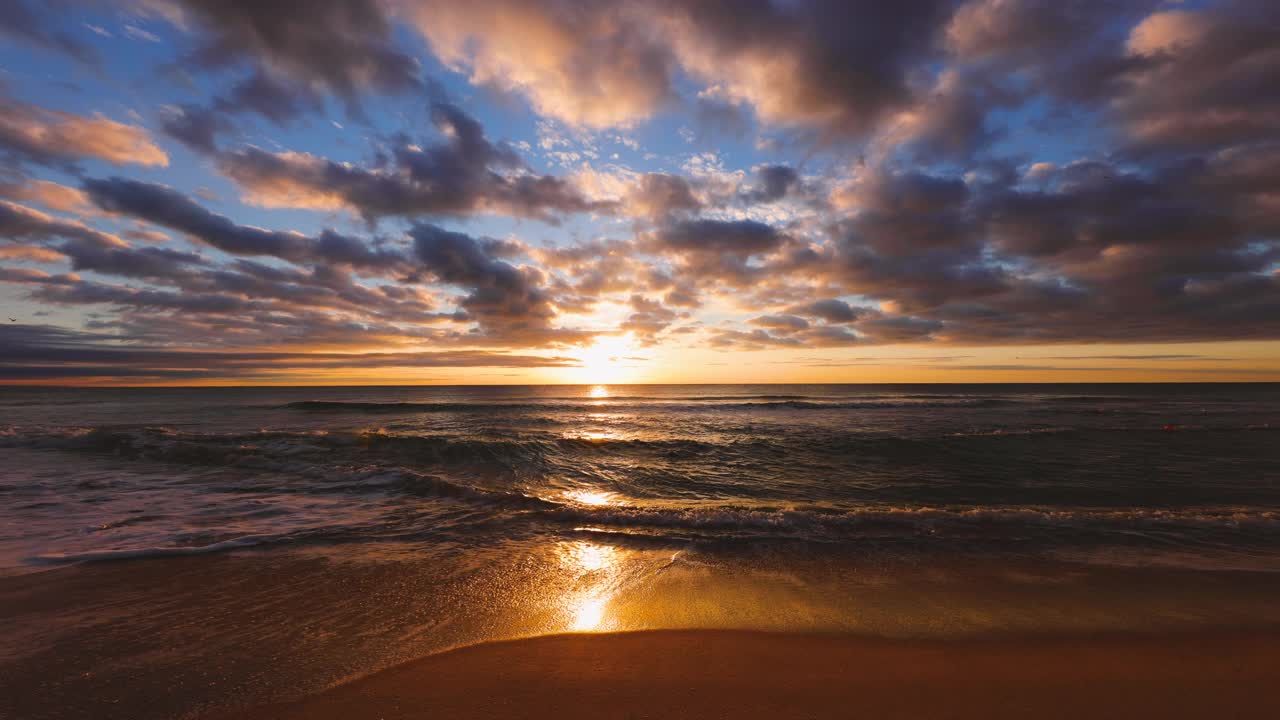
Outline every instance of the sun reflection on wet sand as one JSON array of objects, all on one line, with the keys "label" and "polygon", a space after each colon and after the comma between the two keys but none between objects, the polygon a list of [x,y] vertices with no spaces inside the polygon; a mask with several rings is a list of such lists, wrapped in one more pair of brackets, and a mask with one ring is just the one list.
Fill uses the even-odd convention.
[{"label": "sun reflection on wet sand", "polygon": [[607,613],[611,597],[618,580],[619,568],[619,554],[616,548],[591,542],[576,541],[564,543],[560,549],[560,562],[586,586],[580,591],[565,598],[569,629],[577,632],[586,632],[606,629],[611,621]]},{"label": "sun reflection on wet sand", "polygon": [[616,562],[617,550],[612,547],[589,542],[579,542],[569,543],[562,557],[566,563],[579,570],[590,572],[611,568]]},{"label": "sun reflection on wet sand", "polygon": [[570,628],[575,631],[584,632],[599,630],[604,619],[608,601],[608,597],[588,597],[579,601],[573,611],[573,618]]}]

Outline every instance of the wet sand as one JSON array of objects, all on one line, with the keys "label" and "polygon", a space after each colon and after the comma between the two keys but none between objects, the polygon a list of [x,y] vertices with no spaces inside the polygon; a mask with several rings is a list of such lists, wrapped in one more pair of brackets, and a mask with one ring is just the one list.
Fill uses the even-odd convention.
[{"label": "wet sand", "polygon": [[1070,639],[890,640],[843,635],[686,630],[562,635],[476,645],[410,662],[297,701],[218,715],[219,720],[398,718],[795,718],[1255,718],[1280,716],[1280,633],[1226,632],[1155,636],[1102,636]]}]

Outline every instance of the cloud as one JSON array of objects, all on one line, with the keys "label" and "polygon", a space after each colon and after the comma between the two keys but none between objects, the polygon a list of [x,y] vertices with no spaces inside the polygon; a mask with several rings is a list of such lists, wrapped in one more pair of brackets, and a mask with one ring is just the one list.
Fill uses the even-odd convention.
[{"label": "cloud", "polygon": [[12,241],[42,241],[57,238],[63,238],[83,241],[89,244],[107,248],[127,246],[119,238],[92,228],[78,221],[61,219],[19,204],[0,200],[0,238]]},{"label": "cloud", "polygon": [[659,230],[654,236],[659,247],[694,254],[723,254],[743,258],[768,252],[777,249],[783,241],[782,236],[771,226],[753,220],[729,221],[706,219],[696,219],[676,222]]},{"label": "cloud", "polygon": [[480,351],[338,352],[220,351],[177,349],[150,344],[134,338],[67,330],[44,325],[0,325],[0,341],[7,349],[0,361],[0,381],[112,379],[137,380],[245,379],[260,376],[270,377],[300,370],[330,370],[351,372],[363,370],[395,368],[455,368],[488,367],[513,368],[570,367],[578,363],[574,358]]},{"label": "cloud", "polygon": [[91,211],[91,206],[86,195],[79,189],[44,180],[26,179],[20,182],[0,184],[0,197],[40,204],[50,210],[66,213],[83,213]]},{"label": "cloud", "polygon": [[106,274],[143,279],[163,278],[170,279],[183,274],[195,271],[206,264],[203,258],[197,254],[168,248],[146,247],[142,248],[122,247],[106,247],[94,243],[72,240],[56,246],[56,250],[69,259],[73,270],[82,271],[93,271]]},{"label": "cloud", "polygon": [[754,318],[750,321],[751,324],[782,332],[792,332],[800,330],[805,330],[810,327],[810,323],[803,318],[795,315],[767,315]]},{"label": "cloud", "polygon": [[219,134],[233,130],[235,126],[220,112],[193,105],[168,108],[160,128],[164,133],[195,151],[204,154],[214,154],[217,150],[217,139]]},{"label": "cloud", "polygon": [[629,213],[636,216],[660,219],[679,212],[700,210],[702,203],[695,197],[688,181],[682,177],[665,173],[648,173],[641,176],[628,195],[627,204]]},{"label": "cloud", "polygon": [[607,209],[604,205],[587,200],[565,179],[532,173],[511,147],[490,142],[477,122],[454,106],[435,102],[432,115],[444,141],[423,148],[404,140],[392,152],[389,166],[370,169],[302,153],[274,153],[251,147],[219,155],[218,168],[243,188],[247,201],[270,207],[298,207],[320,209],[348,208],[371,220],[389,216],[462,215],[483,212],[503,212],[521,216],[549,219],[561,213]]},{"label": "cloud", "polygon": [[540,336],[550,329],[550,322],[556,314],[549,295],[539,286],[540,274],[535,270],[515,267],[493,257],[494,246],[484,244],[465,234],[447,231],[433,225],[423,223],[414,226],[410,231],[415,256],[426,271],[442,282],[467,289],[470,293],[459,302],[461,307],[478,322],[483,333],[498,334],[513,340],[523,336]]},{"label": "cloud", "polygon": [[[59,261],[64,259],[98,274],[145,280],[148,286],[119,285],[68,274],[57,275],[23,268],[0,268],[0,281],[28,286],[33,299],[49,304],[110,306],[111,312],[88,324],[93,327],[123,331],[133,336],[176,346],[249,346],[295,344],[338,346],[394,346],[445,338],[447,331],[429,326],[471,322],[465,314],[435,311],[435,294],[419,287],[396,284],[373,285],[356,281],[339,267],[286,268],[240,259],[221,265],[192,254],[162,248],[98,247],[72,241],[56,246]],[[495,345],[492,337],[480,342],[463,344]]]},{"label": "cloud", "polygon": [[1200,10],[1167,10],[1150,14],[1131,30],[1126,47],[1134,67],[1123,76],[1123,89],[1112,101],[1112,108],[1135,143],[1142,147],[1212,147],[1228,143],[1274,139],[1280,122],[1280,96],[1273,81],[1280,71],[1280,10],[1270,3],[1226,2]]},{"label": "cloud", "polygon": [[709,83],[719,86],[724,96],[750,104],[763,121],[784,125],[805,126],[837,135],[866,134],[891,110],[909,101],[908,75],[929,52],[933,31],[945,16],[945,2],[886,3],[813,0],[785,5],[767,2],[676,3],[666,19],[673,37],[673,47],[683,66]]},{"label": "cloud", "polygon": [[944,19],[945,2],[886,3],[812,0],[792,3],[635,1],[618,6],[519,0],[466,4],[429,0],[411,4],[410,16],[443,61],[468,73],[472,83],[524,94],[539,113],[589,128],[624,125],[649,117],[677,96],[678,69],[717,89],[721,106],[734,102],[746,103],[766,122],[812,128],[839,135],[867,133],[887,112],[910,99],[907,76],[928,53],[934,28]]},{"label": "cloud", "polygon": [[841,300],[832,298],[818,300],[799,306],[794,307],[789,311],[794,314],[816,317],[830,324],[839,324],[853,322],[866,312],[863,308],[856,308]]},{"label": "cloud", "polygon": [[1033,358],[1040,360],[1090,360],[1097,359],[1154,360],[1179,360],[1222,361],[1229,360],[1229,358],[1211,357],[1193,354],[1121,354],[1119,355],[1080,355],[1058,356],[1045,356]]},{"label": "cloud", "polygon": [[50,264],[62,261],[65,257],[62,253],[45,247],[18,245],[0,245],[0,259],[25,261]]},{"label": "cloud", "polygon": [[658,335],[662,333],[679,317],[679,313],[664,306],[662,302],[634,293],[628,301],[633,311],[619,326],[619,330],[631,333],[644,344],[654,344]]},{"label": "cloud", "polygon": [[792,167],[781,165],[766,165],[756,169],[757,187],[745,194],[744,199],[749,203],[771,203],[782,199],[800,183],[799,173]]},{"label": "cloud", "polygon": [[288,3],[265,3],[252,0],[148,0],[149,5],[197,34],[197,47],[191,60],[206,67],[232,66],[250,61],[275,77],[288,78],[317,92],[329,92],[353,104],[366,91],[397,93],[421,88],[419,64],[414,58],[394,48],[391,37],[392,27],[381,2],[374,0],[315,0],[302,6]]},{"label": "cloud", "polygon": [[206,106],[191,103],[164,108],[161,131],[198,153],[214,157],[218,152],[218,140],[221,135],[237,132],[238,128],[233,117],[247,113],[256,113],[280,127],[284,127],[306,114],[323,110],[323,99],[319,93],[305,85],[291,84],[276,79],[258,69],[232,87],[227,93],[217,96]]},{"label": "cloud", "polygon": [[590,127],[613,127],[642,119],[673,98],[673,57],[652,28],[652,17],[659,9],[640,3],[602,5],[512,0],[478,3],[427,0],[408,4],[408,14],[438,57],[448,65],[466,72],[473,84],[525,94],[539,114]]},{"label": "cloud", "polygon": [[318,262],[342,264],[368,270],[387,270],[403,265],[405,257],[396,251],[370,247],[362,241],[327,230],[313,238],[296,232],[270,230],[238,224],[226,217],[207,210],[187,196],[166,186],[117,177],[85,180],[84,190],[99,207],[106,211],[124,214],[184,233],[198,241],[233,255],[269,255],[293,262]]},{"label": "cloud", "polygon": [[737,220],[731,221],[699,218],[676,221],[666,224],[648,234],[642,247],[646,250],[669,258],[679,268],[678,277],[691,285],[724,283],[731,286],[744,287],[759,279],[767,271],[759,258],[778,252],[789,239],[770,225],[752,220]]},{"label": "cloud", "polygon": [[137,26],[132,24],[126,24],[123,31],[126,36],[132,39],[152,43],[158,43],[162,42],[160,37],[155,34]]},{"label": "cloud", "polygon": [[148,166],[163,166],[168,164],[168,155],[152,141],[146,130],[114,121],[100,115],[90,117],[47,109],[21,102],[4,94],[0,87],[0,157],[7,156],[13,161],[65,167],[83,158],[94,158],[118,165],[133,164]]},{"label": "cloud", "polygon": [[269,120],[278,126],[283,127],[306,113],[319,111],[323,107],[322,98],[305,86],[289,85],[260,70],[255,70],[250,76],[236,84],[227,94],[218,97],[213,104],[217,110],[234,114],[253,112]]}]

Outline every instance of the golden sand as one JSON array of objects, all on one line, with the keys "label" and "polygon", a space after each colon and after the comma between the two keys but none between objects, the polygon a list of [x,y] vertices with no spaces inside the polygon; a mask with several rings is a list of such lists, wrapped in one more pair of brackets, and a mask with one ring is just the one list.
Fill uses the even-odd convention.
[{"label": "golden sand", "polygon": [[1280,718],[1280,643],[1276,634],[1225,633],[1163,636],[1111,636],[1082,639],[887,640],[852,636],[724,631],[656,631],[631,633],[563,635],[477,645],[420,659],[334,688],[301,701],[255,708],[221,716],[227,720],[397,718],[764,718],[1089,718]]}]

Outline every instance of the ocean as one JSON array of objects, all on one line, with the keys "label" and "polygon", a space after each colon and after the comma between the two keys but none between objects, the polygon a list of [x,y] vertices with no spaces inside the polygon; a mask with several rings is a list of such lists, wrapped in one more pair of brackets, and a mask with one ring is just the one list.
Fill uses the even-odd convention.
[{"label": "ocean", "polygon": [[1166,631],[1185,628],[1273,626],[1280,622],[1280,384],[1074,385],[756,385],[71,389],[0,388],[0,603],[11,629],[0,640],[0,717],[143,717],[177,717],[314,690],[431,652],[486,640],[559,632],[695,627],[817,630],[899,637]]}]

